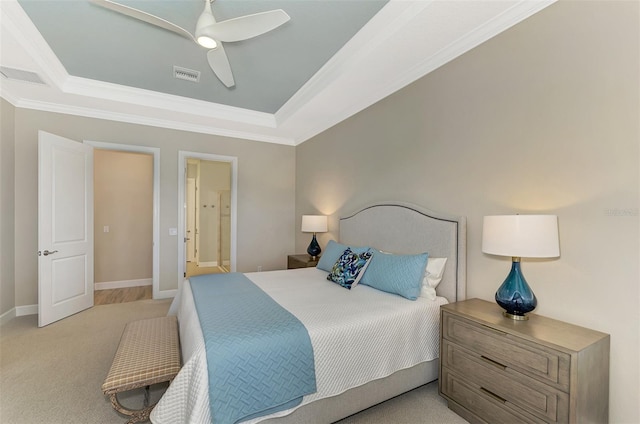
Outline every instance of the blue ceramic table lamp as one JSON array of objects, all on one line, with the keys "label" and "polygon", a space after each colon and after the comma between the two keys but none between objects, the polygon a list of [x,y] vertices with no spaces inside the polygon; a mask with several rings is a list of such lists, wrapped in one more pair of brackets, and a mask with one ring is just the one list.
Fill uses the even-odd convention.
[{"label": "blue ceramic table lamp", "polygon": [[309,232],[313,233],[312,239],[307,249],[307,252],[314,261],[321,254],[321,249],[316,238],[316,233],[323,232],[327,232],[327,216],[321,215],[303,215],[301,229],[302,232]]},{"label": "blue ceramic table lamp", "polygon": [[538,258],[550,258],[559,256],[558,220],[556,215],[500,215],[498,216],[485,216],[483,224],[482,251],[488,254],[512,257],[512,265],[510,273],[495,294],[495,300],[505,311],[504,316],[517,320],[528,320],[527,314],[537,307],[537,299],[523,276],[520,266],[521,257]]}]

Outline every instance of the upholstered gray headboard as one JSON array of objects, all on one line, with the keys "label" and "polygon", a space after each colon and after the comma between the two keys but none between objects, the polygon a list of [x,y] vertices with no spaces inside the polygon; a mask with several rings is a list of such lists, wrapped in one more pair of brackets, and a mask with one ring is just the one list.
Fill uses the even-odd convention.
[{"label": "upholstered gray headboard", "polygon": [[364,207],[340,220],[340,243],[357,246],[370,246],[386,252],[401,254],[411,254],[428,252],[430,257],[448,257],[443,279],[437,289],[438,295],[445,297],[451,302],[466,299],[466,218],[434,212],[415,205],[399,202],[384,202]]}]

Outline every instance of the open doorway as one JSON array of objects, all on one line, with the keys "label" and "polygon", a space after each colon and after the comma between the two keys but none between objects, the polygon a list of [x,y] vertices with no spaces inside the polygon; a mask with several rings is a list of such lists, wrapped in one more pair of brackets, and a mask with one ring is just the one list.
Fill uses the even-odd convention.
[{"label": "open doorway", "polygon": [[189,158],[187,162],[186,191],[186,277],[204,274],[230,272],[230,215],[231,163],[224,161],[213,161]]},{"label": "open doorway", "polygon": [[179,230],[185,243],[180,243],[179,255],[180,261],[179,266],[180,280],[195,275],[235,271],[235,238],[236,158],[223,156],[188,152],[179,152],[180,170],[179,193],[182,203]]},{"label": "open doorway", "polygon": [[94,305],[127,302],[152,298],[153,242],[153,156],[147,153],[94,149]]},{"label": "open doorway", "polygon": [[[153,299],[165,298],[167,294],[160,291],[159,278],[159,148],[92,141],[83,142],[92,146],[100,157],[98,161],[107,160],[103,164],[103,199],[93,199],[101,202],[102,206],[96,207],[94,223],[95,245],[94,253],[96,266],[94,278],[95,288],[99,293],[93,298],[98,304],[141,299],[148,298],[150,292]],[[133,222],[134,216],[140,216],[140,221]],[[118,185],[120,194],[113,192]],[[142,193],[132,194],[135,189]],[[96,182],[94,178],[94,191]],[[130,178],[136,178],[135,182]]]}]

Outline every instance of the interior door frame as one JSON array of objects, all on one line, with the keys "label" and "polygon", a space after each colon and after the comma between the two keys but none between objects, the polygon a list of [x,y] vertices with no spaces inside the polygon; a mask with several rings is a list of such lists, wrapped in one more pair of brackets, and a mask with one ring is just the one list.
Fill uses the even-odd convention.
[{"label": "interior door frame", "polygon": [[[199,265],[200,261],[199,255],[200,253],[200,239],[199,235],[200,227],[200,210],[198,206],[200,203],[201,190],[200,187],[200,160],[193,158],[187,158],[185,166],[188,168],[190,164],[196,166],[196,171],[195,184],[196,188],[194,209],[195,221],[195,228],[194,241],[195,255],[196,264]],[[185,229],[186,227],[186,217],[185,219]]]},{"label": "interior door frame", "polygon": [[117,151],[148,154],[153,155],[153,221],[152,272],[152,295],[153,299],[159,299],[171,297],[175,294],[175,290],[171,290],[166,293],[160,291],[159,277],[160,273],[160,259],[159,255],[160,245],[160,235],[159,231],[160,225],[160,208],[160,148],[143,146],[84,140],[84,143],[92,146],[97,149]]},{"label": "interior door frame", "polygon": [[[193,261],[198,262],[198,258],[197,256],[198,250],[196,242],[197,240],[197,232],[198,226],[195,211],[197,210],[196,206],[197,202],[197,178],[187,178],[187,211],[189,212],[192,207],[193,212],[188,214],[186,220],[187,230],[188,236],[191,242],[191,248],[194,253],[190,253],[189,242],[187,242],[187,254],[186,252],[187,261]],[[189,207],[190,203],[189,200],[191,191],[193,191],[193,205]],[[192,228],[189,228],[189,224],[190,216],[188,215],[192,215],[193,223]],[[189,190],[189,181],[193,181],[193,187]],[[188,230],[192,230],[191,234]]]},{"label": "interior door frame", "polygon": [[230,272],[236,272],[237,230],[237,173],[238,161],[237,157],[195,152],[178,150],[178,157],[178,256],[178,283],[179,287],[185,278],[186,266],[185,230],[186,226],[186,183],[187,159],[197,159],[209,161],[226,162],[230,164],[231,168],[231,189],[230,240]]}]

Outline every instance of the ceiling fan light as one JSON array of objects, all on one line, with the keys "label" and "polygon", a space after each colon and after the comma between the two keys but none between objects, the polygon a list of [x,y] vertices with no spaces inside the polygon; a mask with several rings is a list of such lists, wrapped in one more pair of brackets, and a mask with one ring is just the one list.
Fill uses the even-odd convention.
[{"label": "ceiling fan light", "polygon": [[217,47],[217,42],[213,38],[208,35],[207,28],[215,24],[216,21],[212,13],[211,4],[210,0],[204,0],[204,4],[205,3],[203,12],[200,15],[196,24],[195,33],[196,41],[202,46],[206,48],[212,49]]},{"label": "ceiling fan light", "polygon": [[202,35],[197,38],[197,43],[203,47],[210,49],[214,49],[217,47],[218,43],[213,39],[207,36]]}]

